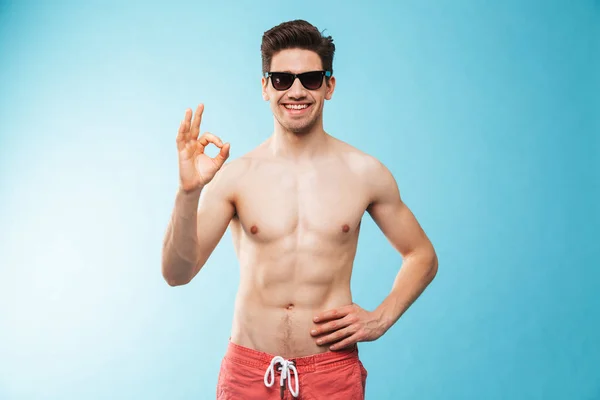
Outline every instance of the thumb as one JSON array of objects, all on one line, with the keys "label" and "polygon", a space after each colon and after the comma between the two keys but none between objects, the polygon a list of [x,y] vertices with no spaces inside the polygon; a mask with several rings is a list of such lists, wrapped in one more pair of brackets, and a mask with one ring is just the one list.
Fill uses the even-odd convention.
[{"label": "thumb", "polygon": [[215,158],[215,160],[219,168],[223,167],[222,166],[228,158],[229,156],[230,147],[230,143],[225,143],[221,148],[219,153]]}]

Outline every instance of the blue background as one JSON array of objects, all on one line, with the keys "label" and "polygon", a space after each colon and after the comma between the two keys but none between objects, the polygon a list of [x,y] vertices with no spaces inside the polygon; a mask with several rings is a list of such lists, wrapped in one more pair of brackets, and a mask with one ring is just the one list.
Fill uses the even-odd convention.
[{"label": "blue background", "polygon": [[[260,92],[260,41],[263,32],[284,21],[303,17],[334,38],[337,49],[333,67],[338,84],[333,100],[326,104],[325,130],[379,158],[395,174],[403,197],[435,244],[439,258],[439,273],[430,287],[382,339],[359,347],[369,373],[367,399],[600,399],[599,190],[600,1],[415,1],[360,3],[314,0],[299,2],[88,2],[0,1],[0,399],[214,399],[219,364],[227,343],[239,271],[228,232],[201,273],[188,286],[170,288],[160,275],[161,246],[177,186],[176,130],[186,108],[206,103],[203,128],[232,143],[231,158],[239,157],[272,134],[272,115]],[[367,215],[363,224],[352,287],[356,303],[373,310],[388,293],[402,261]]]}]

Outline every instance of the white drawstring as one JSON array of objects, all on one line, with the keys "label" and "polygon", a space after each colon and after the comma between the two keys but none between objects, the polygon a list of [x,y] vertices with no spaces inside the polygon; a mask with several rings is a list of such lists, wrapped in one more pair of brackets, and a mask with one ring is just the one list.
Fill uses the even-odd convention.
[{"label": "white drawstring", "polygon": [[[291,361],[286,360],[280,356],[274,356],[271,362],[265,373],[264,382],[267,387],[271,387],[274,383],[275,377],[274,367],[277,363],[282,365],[277,369],[281,372],[280,381],[280,387],[283,388],[285,384],[285,380],[288,379],[288,387],[293,397],[298,397],[299,387],[298,377],[298,373],[294,363]],[[295,391],[293,387],[292,387],[290,370],[294,372],[295,378]]]}]

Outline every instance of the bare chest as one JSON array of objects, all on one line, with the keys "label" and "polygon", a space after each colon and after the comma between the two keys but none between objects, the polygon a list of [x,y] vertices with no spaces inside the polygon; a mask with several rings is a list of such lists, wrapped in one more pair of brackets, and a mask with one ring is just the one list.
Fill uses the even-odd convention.
[{"label": "bare chest", "polygon": [[368,205],[368,196],[362,184],[350,171],[339,168],[322,168],[299,171],[283,169],[265,169],[247,174],[243,182],[240,181],[236,204],[236,210],[242,232],[254,240],[264,242],[272,242],[295,235],[312,238],[317,241],[330,242],[343,242],[350,239],[360,226],[360,222]]}]

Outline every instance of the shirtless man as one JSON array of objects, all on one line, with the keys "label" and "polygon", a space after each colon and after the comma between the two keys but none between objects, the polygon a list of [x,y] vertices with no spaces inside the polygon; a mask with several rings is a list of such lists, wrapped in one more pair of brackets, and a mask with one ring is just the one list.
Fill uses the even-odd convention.
[{"label": "shirtless man", "polygon": [[[357,342],[372,341],[382,336],[420,295],[437,273],[437,258],[432,245],[412,213],[402,201],[395,180],[389,170],[377,160],[325,132],[322,117],[325,100],[331,99],[336,83],[332,71],[334,47],[331,37],[323,37],[315,27],[304,21],[290,21],[265,32],[261,49],[263,60],[262,95],[269,102],[274,118],[274,131],[268,139],[249,153],[227,164],[230,144],[209,133],[199,134],[204,105],[199,105],[193,118],[191,109],[187,109],[176,139],[179,157],[180,185],[164,242],[162,273],[169,286],[186,285],[199,273],[229,225],[240,266],[240,284],[236,299],[231,336],[219,376],[216,399],[363,399],[367,372],[358,357]],[[353,303],[350,282],[361,221],[366,210],[402,257],[403,264],[388,296],[374,311],[368,311]],[[221,152],[212,159],[203,152],[212,142]]]}]

